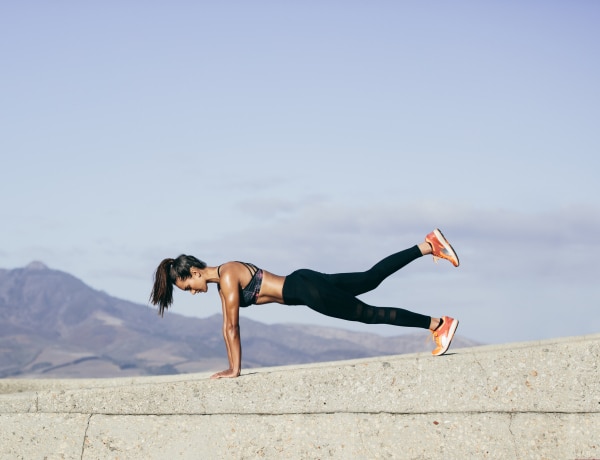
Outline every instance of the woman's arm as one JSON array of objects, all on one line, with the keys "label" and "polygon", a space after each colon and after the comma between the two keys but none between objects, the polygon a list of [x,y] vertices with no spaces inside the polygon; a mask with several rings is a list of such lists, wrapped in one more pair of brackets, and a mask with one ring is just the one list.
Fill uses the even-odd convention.
[{"label": "woman's arm", "polygon": [[222,302],[223,312],[223,334],[227,350],[229,363],[229,369],[214,374],[211,378],[227,378],[238,377],[241,372],[241,359],[242,355],[239,322],[239,282],[235,276],[227,270],[222,270],[220,282],[220,294]]},{"label": "woman's arm", "polygon": [[226,348],[227,352],[228,360],[231,368],[232,359],[230,347],[228,341],[226,340],[227,328],[227,317],[226,302],[224,296],[219,286],[219,294],[221,299],[222,305],[223,324],[222,331],[223,337],[225,341]]}]

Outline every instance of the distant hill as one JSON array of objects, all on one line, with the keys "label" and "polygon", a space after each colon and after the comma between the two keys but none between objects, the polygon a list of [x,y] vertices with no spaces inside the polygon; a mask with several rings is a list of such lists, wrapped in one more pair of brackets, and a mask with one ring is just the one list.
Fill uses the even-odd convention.
[{"label": "distant hill", "polygon": [[[228,364],[221,330],[222,318],[218,315],[203,319],[187,317],[170,312],[160,319],[155,309],[116,298],[91,288],[72,275],[48,268],[42,262],[33,262],[26,267],[12,270],[0,269],[0,377],[38,377],[42,378],[79,377],[109,377],[171,374],[222,370]],[[307,325],[268,325],[241,317],[240,321],[245,368],[339,360],[431,350],[433,345],[425,343],[422,333],[392,337]],[[478,344],[457,336],[452,346],[463,347]]]}]

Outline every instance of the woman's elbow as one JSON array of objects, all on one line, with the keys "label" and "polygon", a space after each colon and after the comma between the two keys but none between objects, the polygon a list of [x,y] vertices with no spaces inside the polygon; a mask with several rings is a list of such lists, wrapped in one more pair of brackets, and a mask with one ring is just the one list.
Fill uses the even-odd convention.
[{"label": "woman's elbow", "polygon": [[240,329],[239,324],[229,324],[224,327],[224,332],[228,337],[233,339],[235,338],[239,338],[240,333]]}]

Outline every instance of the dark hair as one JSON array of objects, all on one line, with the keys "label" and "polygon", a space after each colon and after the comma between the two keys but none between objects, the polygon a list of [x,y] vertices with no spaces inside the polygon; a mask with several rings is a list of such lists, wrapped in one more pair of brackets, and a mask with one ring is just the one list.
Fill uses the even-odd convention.
[{"label": "dark hair", "polygon": [[207,267],[206,263],[192,256],[182,254],[175,259],[167,258],[160,263],[155,272],[153,288],[150,297],[150,302],[154,305],[159,305],[159,314],[164,317],[164,310],[169,308],[173,301],[173,285],[177,279],[184,280],[191,277],[191,268],[197,268],[202,269]]}]

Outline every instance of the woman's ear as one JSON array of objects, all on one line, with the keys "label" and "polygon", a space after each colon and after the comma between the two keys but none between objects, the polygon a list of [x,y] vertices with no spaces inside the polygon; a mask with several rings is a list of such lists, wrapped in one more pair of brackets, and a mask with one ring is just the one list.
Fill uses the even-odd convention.
[{"label": "woman's ear", "polygon": [[193,266],[190,270],[190,274],[194,277],[201,277],[201,273],[200,270],[194,267]]}]

